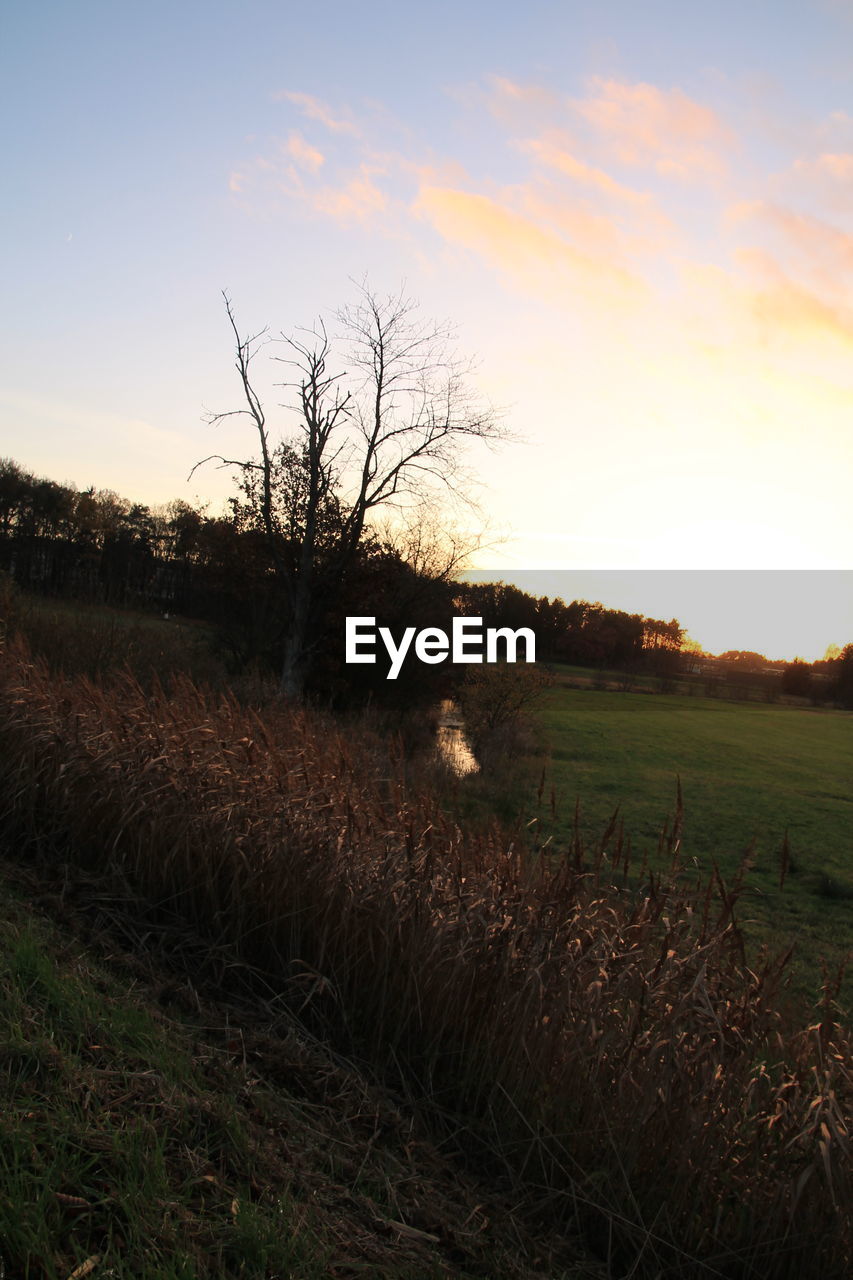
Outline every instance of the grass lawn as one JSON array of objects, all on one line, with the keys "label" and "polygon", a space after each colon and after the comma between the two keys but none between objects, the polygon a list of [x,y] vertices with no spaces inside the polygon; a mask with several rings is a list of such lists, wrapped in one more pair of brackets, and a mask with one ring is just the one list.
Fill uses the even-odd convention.
[{"label": "grass lawn", "polygon": [[[753,839],[756,859],[741,908],[741,920],[755,919],[749,936],[779,946],[798,942],[795,983],[800,990],[814,989],[821,954],[836,960],[853,943],[853,713],[681,696],[654,696],[558,686],[543,700],[538,715],[551,756],[550,774],[557,796],[556,818],[550,828],[558,844],[569,836],[576,798],[580,799],[582,832],[591,841],[601,834],[617,804],[633,843],[635,865],[646,849],[653,855],[664,819],[674,811],[677,775],[681,780],[684,800],[683,861],[708,871],[715,861],[730,880]],[[787,829],[792,861],[783,892],[779,892],[780,852]],[[853,984],[848,979],[845,991],[849,1007]]]}]

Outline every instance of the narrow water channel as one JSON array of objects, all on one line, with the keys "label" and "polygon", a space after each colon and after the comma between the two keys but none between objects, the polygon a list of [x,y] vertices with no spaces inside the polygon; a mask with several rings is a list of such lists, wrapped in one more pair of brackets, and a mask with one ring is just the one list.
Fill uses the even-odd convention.
[{"label": "narrow water channel", "polygon": [[462,776],[479,770],[479,765],[471,749],[465,733],[464,724],[458,707],[451,699],[445,699],[440,703],[436,742],[437,751],[458,775]]}]

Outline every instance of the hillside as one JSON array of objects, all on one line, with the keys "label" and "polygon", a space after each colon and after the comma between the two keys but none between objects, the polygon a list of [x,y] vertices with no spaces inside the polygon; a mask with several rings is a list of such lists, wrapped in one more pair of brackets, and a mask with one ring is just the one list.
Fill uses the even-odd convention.
[{"label": "hillside", "polygon": [[212,1276],[420,1280],[430,1277],[602,1277],[605,1271],[574,1241],[535,1227],[508,1184],[478,1178],[432,1140],[406,1100],[379,1087],[364,1069],[315,1039],[253,971],[131,896],[121,881],[90,877],[61,864],[33,871],[5,857],[0,864],[0,1247],[5,1277],[130,1277],[148,1280]]}]

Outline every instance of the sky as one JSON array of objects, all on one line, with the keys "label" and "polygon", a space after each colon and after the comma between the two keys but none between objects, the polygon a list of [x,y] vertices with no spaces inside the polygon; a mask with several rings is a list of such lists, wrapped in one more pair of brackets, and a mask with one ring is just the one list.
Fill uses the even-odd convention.
[{"label": "sky", "polygon": [[[417,298],[425,315],[454,322],[460,351],[477,358],[476,389],[503,411],[514,442],[469,455],[491,531],[477,565],[498,570],[602,571],[652,571],[682,590],[692,571],[801,571],[812,575],[814,636],[776,630],[774,656],[820,656],[827,644],[853,640],[853,614],[837,618],[839,572],[853,567],[853,0],[722,0],[714,6],[676,0],[451,4],[199,2],[137,6],[81,2],[7,7],[0,28],[0,116],[4,161],[0,454],[55,480],[108,489],[153,505],[176,497],[220,506],[233,486],[215,466],[188,473],[209,452],[245,457],[252,445],[239,419],[211,428],[204,413],[240,405],[222,289],[228,290],[241,328],[292,332],[354,299],[356,282]],[[713,610],[704,589],[675,596],[673,612],[707,648]],[[743,608],[731,606],[724,648],[746,648]],[[258,377],[272,411],[280,398],[272,366]]]}]

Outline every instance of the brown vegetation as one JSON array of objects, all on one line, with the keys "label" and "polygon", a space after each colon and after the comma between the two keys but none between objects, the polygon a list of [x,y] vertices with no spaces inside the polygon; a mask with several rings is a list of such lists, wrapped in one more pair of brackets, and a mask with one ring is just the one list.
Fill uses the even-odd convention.
[{"label": "brown vegetation", "polygon": [[522,1220],[516,1189],[474,1176],[431,1140],[427,1125],[358,1063],[311,1035],[257,972],[130,891],[122,876],[92,875],[63,862],[27,868],[0,855],[0,1275],[38,1280],[66,1280],[81,1265],[91,1265],[93,1279],[270,1280],[440,1280],[498,1276],[507,1280],[606,1280],[606,1271],[574,1237]]},{"label": "brown vegetation", "polygon": [[461,1147],[504,1163],[533,1189],[552,1218],[582,1220],[617,1274],[825,1277],[847,1275],[851,1264],[851,1041],[835,1019],[832,981],[814,1025],[796,1032],[785,1026],[773,1003],[784,966],[770,960],[755,973],[747,969],[733,916],[738,886],[679,887],[677,829],[669,838],[675,867],[669,885],[629,867],[629,847],[614,819],[595,850],[585,851],[579,836],[559,856],[534,858],[500,834],[468,836],[428,798],[409,795],[385,757],[349,742],[329,723],[303,709],[279,708],[259,716],[226,696],[206,695],[186,679],[146,692],[128,675],[102,689],[83,679],[59,681],[18,649],[5,651],[0,679],[0,786],[7,829],[22,849],[41,848],[97,869],[120,866],[146,891],[178,910],[198,929],[273,975],[302,1015],[338,1042],[354,1045],[423,1100]]}]

